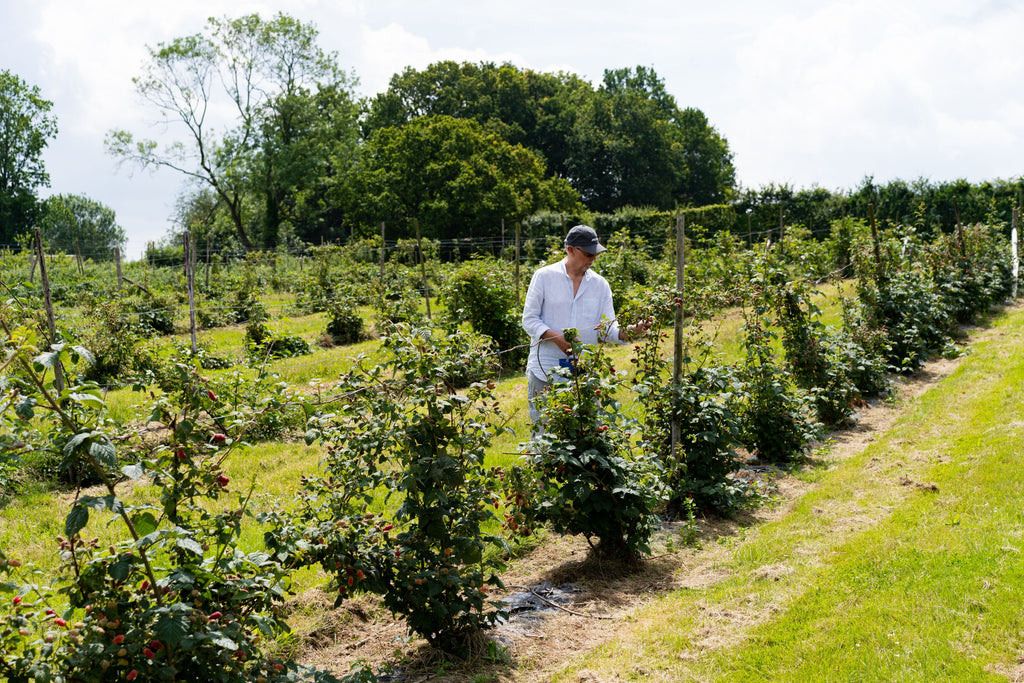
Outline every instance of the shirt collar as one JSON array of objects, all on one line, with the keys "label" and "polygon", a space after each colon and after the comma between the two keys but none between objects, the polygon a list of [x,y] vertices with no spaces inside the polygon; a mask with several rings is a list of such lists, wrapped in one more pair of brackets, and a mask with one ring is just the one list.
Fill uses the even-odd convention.
[{"label": "shirt collar", "polygon": [[[567,271],[567,258],[563,258],[560,262],[561,270],[564,275],[568,278],[570,277]],[[582,280],[588,280],[594,275],[592,267],[587,269],[584,273]]]}]

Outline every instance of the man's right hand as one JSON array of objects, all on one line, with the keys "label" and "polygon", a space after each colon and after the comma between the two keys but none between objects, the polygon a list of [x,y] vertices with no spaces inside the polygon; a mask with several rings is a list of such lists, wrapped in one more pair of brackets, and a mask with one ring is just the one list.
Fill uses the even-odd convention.
[{"label": "man's right hand", "polygon": [[562,333],[552,330],[548,330],[542,335],[542,339],[550,341],[556,344],[560,350],[568,356],[572,356],[572,345],[567,341]]}]

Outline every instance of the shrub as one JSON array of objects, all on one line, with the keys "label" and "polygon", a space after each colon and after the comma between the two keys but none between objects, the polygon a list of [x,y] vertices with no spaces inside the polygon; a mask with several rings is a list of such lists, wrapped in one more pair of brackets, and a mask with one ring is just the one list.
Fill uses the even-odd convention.
[{"label": "shrub", "polygon": [[[643,343],[636,344],[633,362],[637,367],[634,383],[642,408],[642,447],[654,458],[662,463],[663,475],[668,492],[668,510],[673,517],[685,516],[694,506],[728,512],[742,505],[750,495],[749,487],[729,476],[740,467],[735,448],[740,442],[742,423],[739,417],[743,388],[732,368],[714,366],[708,357],[712,348],[711,342],[703,336],[700,325],[690,324],[684,330],[684,352],[680,382],[675,384],[660,344],[668,334],[650,334]],[[710,319],[716,300],[699,292],[687,297],[696,320]],[[649,309],[657,317],[664,319],[684,304],[682,297],[676,298],[672,291],[672,297]],[[673,422],[677,427],[677,451],[672,451]],[[688,357],[691,349],[702,355],[695,361]]]},{"label": "shrub", "polygon": [[514,284],[509,276],[509,269],[506,264],[491,258],[478,258],[462,264],[446,279],[441,291],[441,300],[446,308],[445,324],[450,331],[462,323],[469,323],[474,330],[492,339],[502,353],[501,361],[505,368],[520,368],[526,360],[529,349],[526,336],[521,325],[521,310],[516,306]]},{"label": "shrub", "polygon": [[747,400],[742,413],[743,424],[742,439],[747,449],[761,460],[778,463],[786,462],[803,451],[820,432],[820,426],[808,417],[808,397],[795,391],[790,374],[776,362],[771,346],[774,335],[763,326],[757,313],[747,317],[745,338],[746,360],[740,375],[744,383]]},{"label": "shrub", "polygon": [[[596,551],[602,556],[632,559],[649,552],[649,541],[657,526],[656,509],[663,498],[656,462],[639,453],[630,453],[630,432],[614,393],[625,376],[615,372],[601,348],[589,349],[585,359],[581,357],[583,346],[577,343],[574,349],[577,361],[574,373],[561,382],[555,382],[539,399],[543,432],[522,447],[524,465],[515,467],[510,474],[506,494],[510,510],[506,525],[529,534],[537,524],[550,523],[558,533],[582,534]],[[567,340],[575,337],[576,330],[565,330]]]},{"label": "shrub", "polygon": [[329,315],[329,319],[326,331],[335,345],[349,345],[363,340],[365,336],[363,320],[359,314],[354,303],[350,299],[334,300],[328,304],[327,308]]},{"label": "shrub", "polygon": [[[253,491],[241,491],[236,504],[218,502],[229,495],[230,482],[221,469],[246,430],[246,415],[226,414],[216,395],[193,367],[179,365],[178,393],[154,404],[150,419],[168,426],[166,441],[156,442],[129,433],[119,434],[95,386],[77,384],[60,396],[44,370],[71,360],[67,347],[36,354],[31,336],[20,336],[12,360],[34,375],[33,410],[17,414],[8,403],[0,416],[3,426],[45,413],[51,424],[48,437],[79,463],[97,473],[103,490],[78,496],[68,513],[59,546],[64,562],[50,587],[27,582],[30,570],[0,551],[0,591],[14,598],[4,602],[0,678],[11,681],[70,680],[88,683],[115,680],[164,681],[293,681],[304,676],[326,682],[334,678],[267,655],[265,643],[288,630],[280,609],[287,587],[287,570],[271,556],[262,551],[244,552],[237,546]],[[105,547],[83,536],[93,510],[107,511],[125,528],[127,539]],[[149,479],[157,489],[157,503],[132,503],[119,495],[119,481]],[[123,468],[118,445],[139,456]]]},{"label": "shrub", "polygon": [[841,426],[846,424],[853,412],[853,401],[857,397],[857,389],[849,375],[848,359],[840,357],[836,350],[832,335],[817,319],[821,311],[806,297],[806,284],[795,282],[784,286],[774,293],[773,300],[782,332],[782,346],[796,385],[807,392],[820,422],[827,426]]},{"label": "shrub", "polygon": [[[298,509],[292,514],[270,514],[276,528],[266,535],[278,559],[302,565],[319,564],[332,578],[338,604],[360,590],[379,594],[387,608],[405,619],[409,628],[443,651],[466,655],[482,630],[495,625],[504,615],[500,604],[488,601],[488,586],[500,586],[498,554],[487,550],[502,547],[500,539],[484,531],[499,504],[494,473],[484,467],[484,452],[503,420],[489,384],[477,383],[461,394],[444,380],[463,362],[423,332],[404,328],[383,340],[380,364],[372,366],[361,360],[335,389],[347,397],[337,414],[316,415],[311,419],[307,442],[321,440],[328,446],[324,476],[304,478]],[[379,490],[400,500],[396,505],[368,507]]]}]

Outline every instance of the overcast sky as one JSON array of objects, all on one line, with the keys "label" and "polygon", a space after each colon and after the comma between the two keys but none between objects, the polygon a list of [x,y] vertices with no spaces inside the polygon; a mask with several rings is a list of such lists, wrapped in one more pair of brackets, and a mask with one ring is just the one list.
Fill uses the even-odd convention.
[{"label": "overcast sky", "polygon": [[318,26],[323,49],[337,52],[341,66],[359,77],[358,94],[369,96],[386,89],[390,76],[408,66],[420,69],[437,60],[510,62],[524,69],[573,72],[597,85],[605,69],[652,66],[681,106],[701,109],[730,145],[741,186],[758,187],[770,183],[844,190],[858,186],[866,175],[880,182],[925,178],[933,182],[963,178],[974,181],[1021,177],[1024,148],[1024,3],[1007,0],[775,0],[577,2],[522,0],[281,0],[273,3],[232,0],[0,0],[0,69],[11,70],[53,102],[60,131],[44,154],[52,186],[42,193],[84,194],[113,208],[129,239],[128,256],[138,258],[148,241],[163,238],[183,180],[171,171],[133,172],[105,153],[102,140],[109,129],[122,128],[149,138],[157,115],[135,96],[131,79],[139,73],[148,47],[203,30],[207,18],[259,13],[267,19],[279,11]]}]

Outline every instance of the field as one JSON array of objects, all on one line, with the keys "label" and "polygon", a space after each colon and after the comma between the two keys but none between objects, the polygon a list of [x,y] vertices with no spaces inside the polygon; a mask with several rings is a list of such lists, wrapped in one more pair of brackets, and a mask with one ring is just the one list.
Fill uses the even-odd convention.
[{"label": "field", "polygon": [[[431,313],[449,326],[446,343],[408,330],[346,343],[325,343],[325,330],[344,310],[307,311],[310,292],[293,287],[257,298],[264,315],[199,332],[200,347],[226,367],[167,369],[188,342],[178,301],[174,334],[133,341],[136,357],[150,356],[149,382],[87,384],[57,401],[50,362],[63,358],[73,383],[87,370],[68,355],[17,367],[35,341],[7,307],[7,454],[40,444],[8,469],[0,535],[2,591],[15,599],[4,641],[7,667],[29,661],[67,668],[87,651],[124,676],[172,680],[190,663],[223,668],[224,680],[294,680],[316,668],[355,680],[973,680],[1017,677],[1020,623],[1011,596],[1019,589],[1020,483],[1013,468],[1023,311],[1004,302],[1009,289],[998,239],[978,229],[943,270],[955,240],[921,243],[917,268],[897,257],[899,234],[873,252],[889,254],[884,278],[873,265],[870,239],[862,240],[860,277],[822,284],[805,271],[814,244],[791,244],[788,260],[722,250],[698,258],[683,332],[691,357],[683,380],[700,398],[689,422],[702,438],[670,462],[654,435],[668,427],[657,411],[670,397],[671,310],[658,299],[657,272],[642,273],[652,285],[617,291],[624,315],[657,315],[666,334],[633,347],[604,347],[587,378],[558,399],[579,435],[593,427],[588,468],[551,418],[552,437],[526,469],[520,456],[529,434],[523,375],[513,369],[463,360],[516,352],[511,343],[480,355],[473,311],[455,313],[449,287],[483,287],[493,263],[447,271]],[[883,365],[851,334],[850,297],[890,314]],[[70,488],[42,475],[47,441],[111,473]],[[548,585],[568,587],[567,601],[538,618],[520,609],[494,622],[495,598],[536,601]],[[612,478],[613,515],[587,513],[602,485],[565,499],[594,473]],[[66,308],[61,319],[86,339],[97,308]],[[275,359],[265,340],[301,339],[309,352]],[[379,302],[347,303],[366,325],[383,325]],[[753,423],[760,408],[793,417],[794,431],[775,419]],[[889,367],[886,388],[876,391],[866,367]],[[638,265],[617,263],[607,277],[628,280]],[[630,527],[618,517],[628,505],[644,523]],[[29,395],[36,415],[57,417],[37,424],[24,416]],[[167,626],[187,606],[190,626]],[[56,620],[81,623],[72,635],[55,627]],[[435,610],[425,627],[419,595]],[[425,521],[443,509],[444,530]],[[120,641],[109,624],[129,622]],[[721,262],[738,265],[721,280]]]}]

